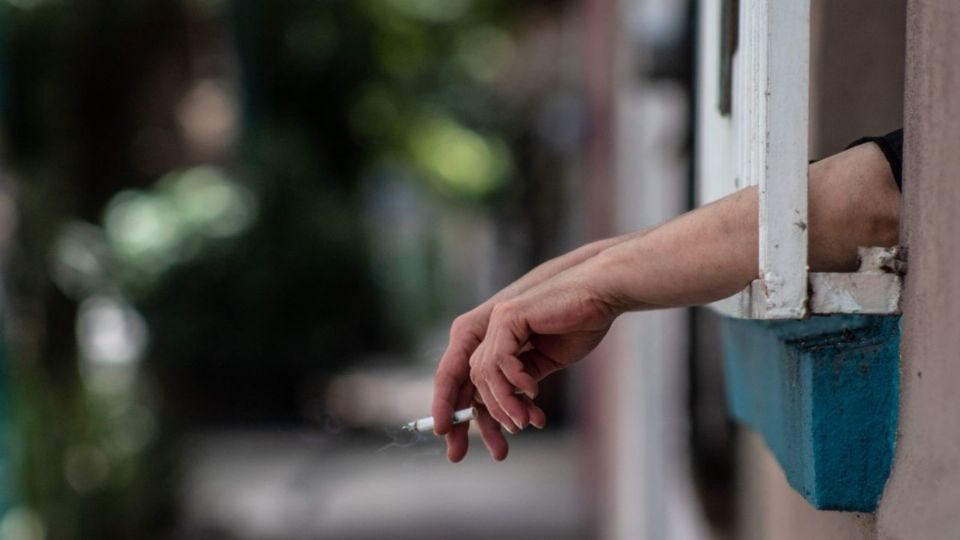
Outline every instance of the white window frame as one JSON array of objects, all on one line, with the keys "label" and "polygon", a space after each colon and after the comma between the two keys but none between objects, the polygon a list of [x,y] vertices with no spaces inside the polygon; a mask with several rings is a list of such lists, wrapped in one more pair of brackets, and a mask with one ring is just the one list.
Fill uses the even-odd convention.
[{"label": "white window frame", "polygon": [[720,89],[722,1],[703,0],[699,17],[697,149],[697,201],[703,205],[747,186],[759,186],[759,277],[743,291],[711,306],[727,316],[764,319],[799,319],[814,314],[843,313],[885,314],[899,312],[900,284],[895,249],[861,248],[861,269],[856,273],[807,273],[808,219],[807,197],[810,22],[810,0],[739,0],[737,49],[733,54],[730,77],[732,86],[730,112],[724,116],[718,108]]}]

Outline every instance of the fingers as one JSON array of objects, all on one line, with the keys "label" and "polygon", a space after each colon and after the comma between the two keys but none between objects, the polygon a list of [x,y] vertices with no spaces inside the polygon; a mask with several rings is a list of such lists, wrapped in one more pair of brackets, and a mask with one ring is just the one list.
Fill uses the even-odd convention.
[{"label": "fingers", "polygon": [[[546,416],[543,410],[529,398],[521,394],[515,394],[527,411],[528,423],[538,429],[544,429],[546,422]],[[475,404],[479,407],[487,408],[478,392],[475,396]],[[509,432],[514,433],[512,430],[515,426],[512,420],[509,424],[504,424],[501,426]]]},{"label": "fingers", "polygon": [[[461,460],[468,450],[467,426],[452,426],[453,411],[466,406],[472,398],[483,404],[482,421],[478,420],[485,443],[496,460],[501,453],[505,456],[505,442],[501,428],[513,433],[532,425],[541,429],[545,424],[545,413],[531,401],[539,392],[537,380],[559,368],[549,358],[537,353],[529,339],[529,329],[521,312],[516,306],[499,306],[480,334],[470,329],[469,319],[462,318],[451,327],[451,341],[440,362],[435,379],[433,409],[436,433],[446,435],[448,459],[455,462]],[[496,430],[492,430],[491,423],[500,425]]]},{"label": "fingers", "polygon": [[[450,341],[438,365],[434,381],[434,391],[432,407],[432,415],[435,421],[434,431],[438,435],[446,435],[452,427],[452,419],[462,387],[469,379],[470,368],[469,361],[470,357],[480,342],[476,329],[465,323],[463,318],[459,318],[451,326]],[[468,399],[472,399],[472,394]]]},{"label": "fingers", "polygon": [[[519,394],[517,389],[503,374],[499,369],[495,369],[491,372],[481,371],[477,378],[473,380],[476,389],[484,405],[494,419],[501,423],[504,429],[511,433],[516,433],[532,423],[538,428],[542,428],[545,422],[545,415],[525,394]],[[522,376],[531,384],[533,389],[528,391],[535,396],[536,390],[536,383],[529,374],[523,373]]]},{"label": "fingers", "polygon": [[[525,348],[521,356],[522,360],[515,357],[508,358],[501,370],[508,384],[504,386],[495,372],[488,384],[496,402],[518,429],[524,429],[528,424],[543,430],[546,420],[545,413],[532,401],[539,393],[538,380],[560,368],[555,362],[535,349]],[[504,428],[512,432],[512,426],[504,424]]]},{"label": "fingers", "polygon": [[538,395],[539,391],[537,381],[529,374],[525,370],[524,363],[516,357],[511,356],[504,359],[501,370],[507,381],[528,398],[533,399]]},{"label": "fingers", "polygon": [[474,352],[470,360],[470,378],[483,400],[490,415],[508,431],[514,433],[529,426],[529,408],[514,393],[518,389],[530,397],[534,397],[538,390],[536,381],[523,371],[523,364],[516,356],[528,342],[525,326],[517,309],[503,304],[496,307],[490,320],[484,340]]},{"label": "fingers", "polygon": [[508,451],[508,444],[501,430],[501,424],[490,415],[488,410],[484,407],[480,406],[478,409],[478,414],[477,423],[480,429],[481,437],[491,456],[496,461],[501,461],[506,458]]},{"label": "fingers", "polygon": [[446,372],[437,371],[434,382],[434,393],[431,413],[434,419],[434,430],[437,435],[444,435],[450,431],[452,424],[452,416],[456,409],[456,403],[462,385],[462,381]]},{"label": "fingers", "polygon": [[[448,460],[454,463],[461,461],[468,451],[469,441],[468,435],[469,423],[464,423],[452,426],[446,434],[447,454]],[[472,385],[467,381],[461,385],[458,397],[456,403],[456,409],[464,408],[470,405],[473,400],[474,393]]]},{"label": "fingers", "polygon": [[[487,376],[486,382],[490,391],[498,406],[509,418],[518,431],[524,429],[529,425],[529,420],[527,408],[514,392],[514,386],[509,383],[500,370],[495,370]],[[516,433],[512,429],[510,433]],[[490,408],[489,402],[487,407]]]},{"label": "fingers", "polygon": [[542,380],[550,374],[561,369],[561,366],[554,360],[537,349],[531,349],[520,355],[520,359],[523,365],[524,372],[536,381]]},{"label": "fingers", "polygon": [[[501,368],[491,359],[489,343],[485,341],[474,352],[470,360],[471,369],[470,378],[489,413],[496,420],[510,433],[516,433],[529,425],[529,414],[527,406],[515,395],[515,386],[508,381]],[[523,364],[513,356],[510,368],[515,378],[523,383],[530,395],[536,395],[538,385],[526,374],[522,373]]]},{"label": "fingers", "polygon": [[445,436],[447,448],[447,457],[450,462],[457,463],[461,461],[467,453],[469,446],[469,439],[468,434],[469,424],[465,423],[454,426]]},{"label": "fingers", "polygon": [[528,411],[529,425],[530,425],[538,429],[544,429],[546,422],[546,416],[543,410],[530,399],[525,396],[517,394],[517,397]]},{"label": "fingers", "polygon": [[482,380],[474,380],[475,389],[480,398],[480,400],[490,416],[496,421],[505,429],[512,434],[518,432],[519,428],[502,408],[494,397],[488,384]]}]

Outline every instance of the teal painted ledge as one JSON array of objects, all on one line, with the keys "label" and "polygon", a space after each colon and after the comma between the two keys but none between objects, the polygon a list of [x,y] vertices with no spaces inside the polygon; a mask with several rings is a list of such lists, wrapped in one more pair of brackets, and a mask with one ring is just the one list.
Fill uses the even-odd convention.
[{"label": "teal painted ledge", "polygon": [[761,321],[724,319],[724,348],[728,406],[734,418],[760,433],[784,470],[788,482],[817,509],[871,512],[875,510],[890,471],[894,452],[899,402],[899,316],[821,316],[799,321]]}]

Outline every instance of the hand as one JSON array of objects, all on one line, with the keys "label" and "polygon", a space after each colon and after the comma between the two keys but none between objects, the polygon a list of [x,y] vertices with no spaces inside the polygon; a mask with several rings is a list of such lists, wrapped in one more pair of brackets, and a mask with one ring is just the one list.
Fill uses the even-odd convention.
[{"label": "hand", "polygon": [[509,432],[514,433],[531,425],[542,427],[545,421],[543,413],[532,401],[538,393],[538,381],[550,374],[580,360],[596,347],[606,334],[619,311],[595,292],[591,285],[593,272],[588,263],[574,270],[561,274],[526,293],[496,306],[492,311],[485,337],[471,356],[470,380],[473,384],[476,399],[483,404],[488,414]]},{"label": "hand", "polygon": [[[446,437],[448,460],[458,463],[467,453],[469,424],[451,425],[454,411],[474,404],[475,390],[469,379],[469,359],[484,338],[495,298],[490,301],[455,319],[451,326],[448,345],[440,361],[435,375],[432,414],[435,420],[435,433]],[[506,457],[508,447],[499,425],[481,404],[477,405],[478,414],[477,423],[480,428],[482,437],[492,456],[499,461]]]},{"label": "hand", "polygon": [[[546,415],[531,401],[538,393],[537,382],[553,372],[563,368],[582,358],[595,347],[606,333],[614,316],[613,311],[584,285],[590,277],[589,264],[575,270],[571,269],[543,282],[524,293],[516,293],[512,297],[502,294],[474,310],[457,318],[451,326],[450,341],[437,369],[433,408],[437,434],[446,435],[449,460],[456,462],[463,458],[468,447],[467,425],[451,426],[450,419],[454,410],[477,403],[479,415],[478,422],[483,440],[494,459],[501,460],[506,457],[508,445],[501,431],[501,425],[514,432],[529,425],[543,427]],[[499,387],[512,414],[507,413],[490,390],[490,381],[502,381],[487,374],[481,368],[486,349],[483,343],[493,343],[488,339],[495,334],[487,329],[506,328],[515,323],[516,318],[529,320],[532,329],[517,349],[516,359],[523,368],[510,370],[509,387]],[[471,363],[480,368],[474,372],[486,379],[478,388],[471,379]]]},{"label": "hand", "polygon": [[[640,231],[593,242],[542,264],[511,284],[481,306],[457,318],[451,326],[449,344],[440,361],[435,378],[432,414],[436,421],[435,434],[446,436],[449,460],[456,462],[463,458],[467,450],[467,425],[452,426],[451,420],[453,412],[459,408],[469,406],[475,399],[475,389],[469,379],[469,360],[486,335],[487,327],[491,314],[496,306],[518,297],[525,292],[546,282],[561,273],[577,266],[609,248],[624,242],[641,238],[647,231]],[[500,460],[506,456],[507,446],[498,424],[482,405],[477,409],[480,415],[478,421],[485,443],[495,459]],[[530,423],[542,427],[544,420],[543,413],[531,403],[527,403]],[[544,371],[534,378],[539,380],[548,373]]]},{"label": "hand", "polygon": [[[474,311],[457,318],[451,329],[451,340],[437,370],[433,409],[437,434],[447,436],[448,458],[458,462],[467,452],[467,425],[450,426],[454,410],[478,402],[480,432],[493,458],[504,459],[508,447],[500,426],[516,431],[529,425],[543,426],[543,412],[531,402],[537,394],[538,380],[581,359],[598,344],[619,312],[705,304],[735,294],[758,276],[758,189],[752,186],[649,230],[595,242],[541,265]],[[857,246],[894,246],[898,241],[900,194],[881,151],[874,145],[861,145],[816,163],[810,168],[809,263],[811,271],[854,271],[857,264]]]}]

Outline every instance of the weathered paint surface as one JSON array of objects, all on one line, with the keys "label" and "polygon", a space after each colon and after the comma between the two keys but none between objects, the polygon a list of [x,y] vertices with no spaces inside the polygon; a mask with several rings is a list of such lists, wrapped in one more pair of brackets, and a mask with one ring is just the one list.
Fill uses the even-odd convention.
[{"label": "weathered paint surface", "polygon": [[[906,268],[906,263],[899,247],[860,247],[859,252],[861,264],[856,273],[809,273],[809,312],[816,315],[837,314],[899,314],[902,286],[902,274]],[[727,316],[752,319],[773,319],[766,311],[767,295],[764,286],[769,284],[755,279],[744,291],[710,305],[714,309]]]},{"label": "weathered paint surface", "polygon": [[894,314],[900,312],[901,285],[902,281],[901,274],[906,270],[906,263],[899,247],[859,247],[860,269],[855,273],[810,273],[810,309],[812,313],[821,314],[847,313],[852,314]]},{"label": "weathered paint surface", "polygon": [[809,54],[810,32],[810,0],[775,2],[768,0],[744,0],[739,3],[737,48],[732,60],[732,105],[728,116],[718,109],[718,96],[728,89],[719,87],[719,67],[726,59],[719,56],[720,26],[722,22],[719,2],[705,2],[700,11],[701,40],[699,46],[701,88],[698,111],[699,143],[697,149],[697,179],[701,204],[750,185],[759,187],[759,240],[760,294],[753,293],[755,287],[739,294],[738,298],[716,307],[723,313],[728,306],[735,316],[770,319],[797,319],[807,315],[807,205]]},{"label": "weathered paint surface", "polygon": [[[810,0],[775,2],[767,0],[746,0],[739,3],[738,48],[732,60],[732,105],[729,114],[723,114],[717,104],[723,91],[716,76],[725,59],[720,57],[719,39],[722,20],[719,2],[708,2],[701,6],[699,55],[701,84],[698,109],[697,181],[701,205],[750,184],[759,186],[759,258],[760,278],[731,298],[712,304],[714,309],[727,316],[757,319],[800,319],[810,314],[898,314],[901,281],[895,271],[872,269],[854,274],[813,274],[808,281],[807,263],[808,239],[808,129],[810,26]],[[872,248],[871,258],[895,257],[895,251]]]},{"label": "weathered paint surface", "polygon": [[809,277],[810,281],[810,311],[816,314],[894,314],[900,312],[901,279],[898,275],[887,273],[811,273]]},{"label": "weathered paint surface", "polygon": [[851,316],[813,317],[804,321],[759,321],[725,319],[725,363],[729,406],[734,417],[760,433],[781,465],[790,484],[816,508],[870,512],[875,509],[890,471],[894,450],[899,400],[899,316]]},{"label": "weathered paint surface", "polygon": [[747,0],[759,11],[760,29],[756,56],[761,57],[752,75],[758,78],[753,102],[760,120],[747,128],[752,134],[750,141],[756,162],[752,170],[759,172],[759,264],[765,299],[764,312],[766,319],[797,319],[807,315],[808,187],[808,136],[810,0],[773,1],[769,0]]},{"label": "weathered paint surface", "polygon": [[908,2],[905,114],[904,173],[901,239],[910,249],[910,267],[904,287],[902,365],[903,387],[899,442],[894,470],[878,513],[879,538],[884,540],[907,539],[954,539],[960,537],[960,354],[960,279],[956,276],[960,263],[960,211],[959,153],[960,128],[960,3],[940,0],[912,0]]}]

